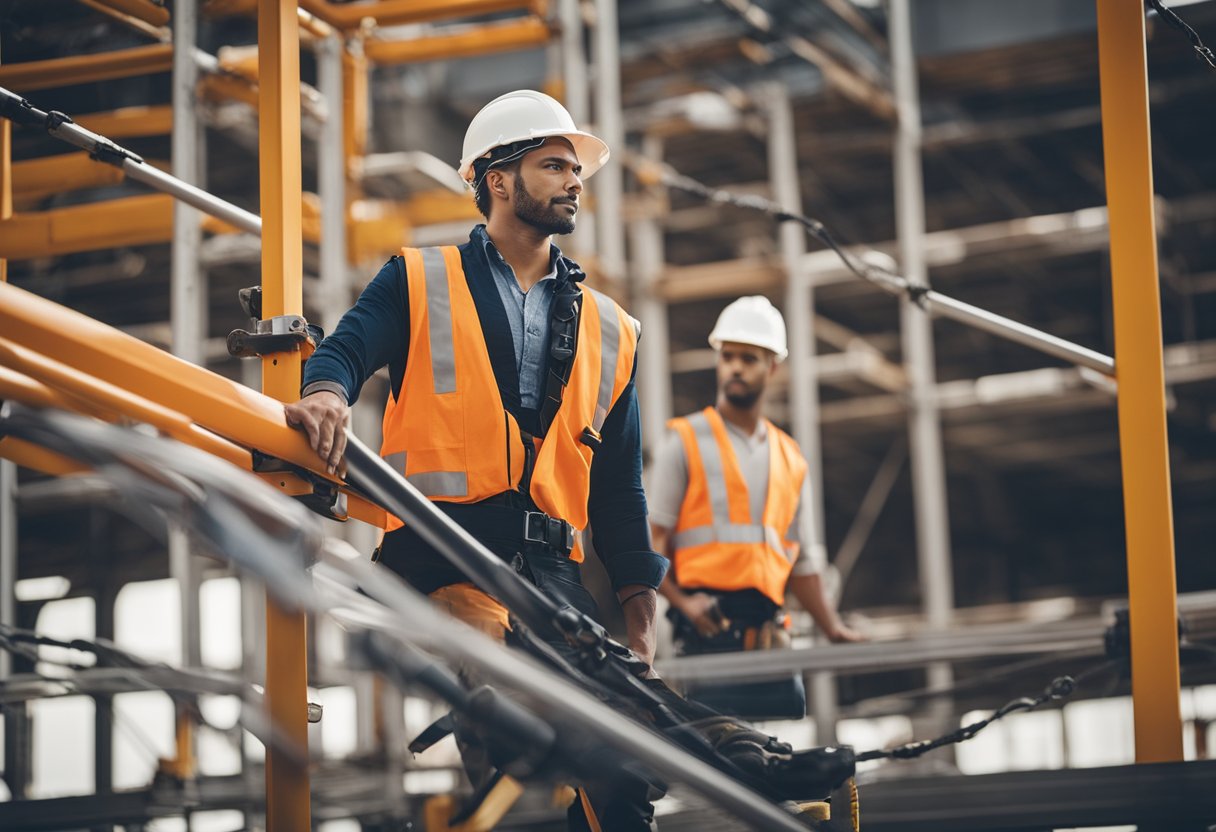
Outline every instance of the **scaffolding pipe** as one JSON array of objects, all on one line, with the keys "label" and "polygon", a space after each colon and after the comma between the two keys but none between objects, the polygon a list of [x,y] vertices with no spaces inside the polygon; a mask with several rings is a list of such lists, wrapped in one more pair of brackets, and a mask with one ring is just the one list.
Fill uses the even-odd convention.
[{"label": "scaffolding pipe", "polygon": [[[173,233],[170,269],[170,323],[172,352],[182,359],[201,365],[205,363],[202,350],[207,328],[207,296],[202,276],[199,255],[202,238],[199,214],[191,205],[178,203],[173,205]],[[199,185],[205,166],[203,162],[203,132],[195,109],[198,66],[193,56],[196,45],[198,8],[197,0],[176,0],[173,30],[173,66],[171,99],[173,126],[170,136],[172,174],[179,181],[195,186]],[[187,667],[201,667],[201,619],[200,596],[202,569],[184,529],[170,522],[167,543],[170,576],[179,584],[181,661]],[[193,719],[188,708],[178,705],[176,715],[176,752],[169,769],[183,778],[193,773],[195,761]]]},{"label": "scaffolding pipe", "polygon": [[[588,129],[591,117],[590,94],[588,75],[588,61],[584,42],[585,28],[579,0],[559,0],[558,12],[560,29],[560,78],[562,83],[563,103],[577,126],[581,129]],[[570,239],[571,252],[580,255],[596,251],[596,222],[598,209],[589,213],[586,221],[578,223]]]},{"label": "scaffolding pipe", "polygon": [[[921,595],[927,620],[932,629],[944,629],[949,626],[953,602],[953,589],[945,479],[939,417],[934,396],[935,380],[931,321],[906,297],[901,303],[901,325],[905,367],[910,384],[909,431]],[[892,64],[898,120],[895,153],[896,222],[902,273],[912,287],[927,287],[927,273],[923,249],[924,225],[924,200],[920,157],[921,121],[909,0],[891,0],[890,13]]]},{"label": "scaffolding pipe", "polygon": [[[655,291],[655,285],[661,276],[665,265],[663,228],[657,213],[635,218],[630,224],[630,233],[634,306],[646,340],[646,359],[638,363],[638,381],[644,443],[653,454],[665,432],[666,421],[673,415],[670,364],[670,342],[666,303]],[[663,148],[662,138],[648,134],[643,140],[642,155],[661,162]],[[656,199],[659,188],[654,188]]]},{"label": "scaffolding pipe", "polygon": [[0,86],[0,104],[5,118],[27,126],[44,128],[53,136],[97,156],[101,160],[121,168],[127,176],[159,191],[169,194],[206,213],[249,233],[261,234],[261,220],[257,215],[238,207],[147,163],[139,156],[118,146],[108,139],[70,121],[61,122],[46,112],[33,107],[19,96]]},{"label": "scaffolding pipe", "polygon": [[[620,88],[620,52],[617,9],[617,0],[595,0],[596,16],[595,36],[596,112],[599,134],[613,153],[624,152],[624,129]],[[594,190],[597,206],[598,246],[600,270],[609,280],[622,280],[625,270],[625,241],[622,214],[623,190],[623,169],[619,161],[611,159],[598,174]]]},{"label": "scaffolding pipe", "polygon": [[347,294],[346,182],[345,155],[341,150],[344,146],[343,67],[344,40],[335,33],[317,43],[318,85],[326,104],[329,116],[322,126],[321,140],[318,144],[318,186],[321,205],[320,272],[320,297],[321,327],[332,333],[349,301]]},{"label": "scaffolding pipe", "polygon": [[[826,561],[821,443],[820,432],[813,288],[803,265],[806,252],[805,235],[801,228],[791,223],[782,223],[778,230],[781,255],[786,272],[785,310],[789,340],[789,416],[792,432],[808,463],[810,501],[801,507],[810,538],[804,543]],[[769,178],[774,200],[784,210],[793,214],[803,213],[797,155],[797,138],[793,112],[787,89],[781,83],[770,83],[760,91],[768,115],[768,146]],[[834,676],[826,671],[811,675],[811,706],[816,725],[816,742],[828,745],[834,744],[837,707]]]},{"label": "scaffolding pipe", "polygon": [[75,55],[53,59],[15,63],[0,68],[0,85],[13,87],[24,92],[168,72],[173,68],[173,46],[167,42],[86,55]]},{"label": "scaffolding pipe", "polygon": [[[17,579],[17,516],[16,507],[17,485],[17,466],[9,459],[0,459],[0,626],[16,627],[15,587]],[[11,654],[5,650],[0,652],[0,680],[6,679],[12,674]]]},{"label": "scaffolding pipe", "polygon": [[1127,543],[1132,689],[1136,759],[1140,764],[1183,760],[1175,559],[1164,380],[1162,332],[1154,209],[1144,10],[1141,4],[1120,0],[1097,1],[1103,142],[1109,218],[1115,351],[1118,364],[1118,411]]}]

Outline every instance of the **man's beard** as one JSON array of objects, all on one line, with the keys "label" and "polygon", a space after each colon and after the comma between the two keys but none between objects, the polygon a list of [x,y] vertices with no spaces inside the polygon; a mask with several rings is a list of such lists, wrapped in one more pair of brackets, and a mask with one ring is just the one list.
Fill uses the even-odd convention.
[{"label": "man's beard", "polygon": [[732,405],[742,410],[750,409],[758,402],[764,390],[749,387],[745,384],[734,385],[733,391],[729,384],[723,392],[725,399]]},{"label": "man's beard", "polygon": [[559,213],[554,203],[547,204],[534,198],[526,189],[522,176],[517,176],[515,182],[515,213],[519,219],[547,235],[571,233],[575,227],[575,214]]}]

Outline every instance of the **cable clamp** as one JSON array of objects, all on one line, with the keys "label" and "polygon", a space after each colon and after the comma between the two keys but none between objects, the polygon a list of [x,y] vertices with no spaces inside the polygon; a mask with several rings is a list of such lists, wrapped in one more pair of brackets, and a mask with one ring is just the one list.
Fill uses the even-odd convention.
[{"label": "cable clamp", "polygon": [[906,286],[906,291],[910,300],[921,309],[927,311],[927,295],[930,290],[929,286],[922,284],[916,284],[909,282]]}]

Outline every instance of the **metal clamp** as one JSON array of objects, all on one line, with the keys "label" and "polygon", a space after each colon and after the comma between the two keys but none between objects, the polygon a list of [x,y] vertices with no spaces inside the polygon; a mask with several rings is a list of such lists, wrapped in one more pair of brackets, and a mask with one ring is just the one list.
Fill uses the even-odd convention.
[{"label": "metal clamp", "polygon": [[310,338],[309,325],[301,315],[287,315],[257,321],[255,333],[240,329],[231,331],[227,338],[227,348],[230,355],[241,358],[256,357],[272,353],[290,351],[297,349]]}]

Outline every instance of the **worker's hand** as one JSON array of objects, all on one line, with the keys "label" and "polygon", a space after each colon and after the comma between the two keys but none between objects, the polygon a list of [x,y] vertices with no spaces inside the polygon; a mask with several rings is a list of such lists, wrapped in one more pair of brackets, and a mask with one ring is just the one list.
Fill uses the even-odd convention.
[{"label": "worker's hand", "polygon": [[722,614],[716,597],[705,593],[698,592],[687,595],[682,604],[681,611],[692,623],[701,637],[710,638],[721,633],[729,626],[729,622]]},{"label": "worker's hand", "polygon": [[832,643],[856,643],[869,641],[869,637],[853,629],[842,623],[840,623],[833,629],[824,633]]},{"label": "worker's hand", "polygon": [[639,585],[628,585],[617,591],[618,600],[622,602],[622,610],[625,621],[627,646],[648,664],[653,664],[657,640],[656,612],[657,608],[657,592],[653,589]]},{"label": "worker's hand", "polygon": [[328,474],[337,471],[346,447],[346,432],[350,419],[350,409],[342,397],[330,391],[322,390],[307,396],[298,402],[284,405],[284,411],[289,425],[303,429],[307,434],[310,444],[326,466]]}]

